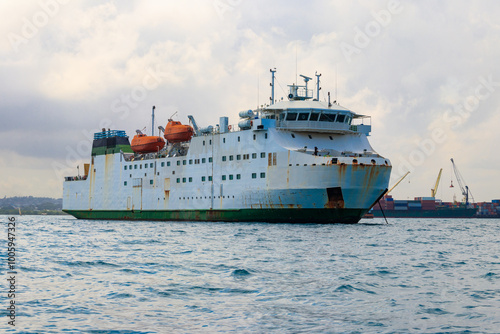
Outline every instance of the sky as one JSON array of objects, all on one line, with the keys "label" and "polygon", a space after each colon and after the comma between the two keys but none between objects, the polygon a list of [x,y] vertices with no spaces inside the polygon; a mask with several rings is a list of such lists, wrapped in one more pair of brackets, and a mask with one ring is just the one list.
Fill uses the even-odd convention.
[{"label": "sky", "polygon": [[93,133],[104,127],[125,130],[131,137],[138,128],[151,132],[151,106],[156,105],[156,124],[165,125],[170,116],[187,123],[187,115],[193,115],[200,126],[215,125],[221,116],[229,116],[231,124],[237,124],[239,111],[253,109],[270,101],[270,68],[276,68],[276,98],[286,96],[286,85],[296,82],[297,73],[313,77],[316,72],[322,74],[320,100],[326,100],[328,91],[343,106],[358,113],[371,116],[372,131],[369,139],[374,149],[393,163],[391,186],[409,170],[409,175],[391,192],[395,198],[404,199],[429,195],[441,167],[443,171],[437,197],[446,201],[461,200],[462,196],[449,161],[452,157],[477,202],[500,198],[500,156],[498,152],[500,116],[500,1],[427,1],[331,1],[261,0],[113,1],[47,0],[19,2],[0,0],[0,196],[37,196],[62,197],[63,176],[77,175],[77,166],[89,161]]}]

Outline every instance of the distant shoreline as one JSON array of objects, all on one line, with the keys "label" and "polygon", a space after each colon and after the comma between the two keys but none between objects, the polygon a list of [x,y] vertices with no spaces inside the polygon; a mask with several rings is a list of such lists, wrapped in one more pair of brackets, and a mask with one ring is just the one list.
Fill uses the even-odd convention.
[{"label": "distant shoreline", "polygon": [[[68,215],[68,214],[60,210],[21,210],[21,216],[24,215]],[[0,209],[0,215],[12,215],[19,216],[19,210],[15,210],[9,209],[8,210]]]}]

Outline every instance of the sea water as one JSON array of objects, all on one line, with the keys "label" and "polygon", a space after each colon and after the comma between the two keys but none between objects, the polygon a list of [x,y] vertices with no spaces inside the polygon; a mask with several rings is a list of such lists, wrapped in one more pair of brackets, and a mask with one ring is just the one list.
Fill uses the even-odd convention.
[{"label": "sea water", "polygon": [[[101,221],[79,220],[66,216],[15,216],[15,267],[8,269],[8,216],[0,216],[3,228],[0,233],[1,265],[0,305],[3,315],[0,319],[0,332],[41,333],[341,333],[500,333],[500,219],[389,219],[388,224],[382,219],[362,220],[359,224],[347,225],[125,221]],[[15,297],[8,297],[10,270],[15,269]],[[15,299],[15,326],[9,324],[9,303]]]}]

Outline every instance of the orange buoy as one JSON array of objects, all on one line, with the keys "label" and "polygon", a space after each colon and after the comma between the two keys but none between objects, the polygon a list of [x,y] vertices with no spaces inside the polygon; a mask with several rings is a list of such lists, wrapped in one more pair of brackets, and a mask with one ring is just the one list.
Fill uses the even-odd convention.
[{"label": "orange buoy", "polygon": [[156,136],[148,136],[139,132],[132,140],[131,145],[131,149],[136,153],[150,153],[157,152],[162,149],[165,145],[165,141],[163,138]]},{"label": "orange buoy", "polygon": [[191,140],[194,133],[194,131],[192,127],[188,125],[183,125],[181,122],[170,119],[165,129],[164,134],[165,140],[166,138],[168,142],[173,143],[183,142]]}]

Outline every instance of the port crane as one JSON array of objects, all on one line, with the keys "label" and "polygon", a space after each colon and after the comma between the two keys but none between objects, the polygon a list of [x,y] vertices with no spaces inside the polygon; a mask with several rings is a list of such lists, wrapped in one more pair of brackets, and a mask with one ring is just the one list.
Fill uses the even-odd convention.
[{"label": "port crane", "polygon": [[452,166],[458,183],[463,196],[464,196],[465,204],[467,207],[469,204],[469,198],[471,198],[473,203],[475,201],[474,200],[473,196],[465,182],[462,176],[458,170],[454,162],[453,158],[451,158]]},{"label": "port crane", "polygon": [[438,174],[438,175],[435,185],[433,189],[431,189],[431,197],[435,197],[437,193],[437,191],[441,177],[442,171],[443,169],[441,168]]},{"label": "port crane", "polygon": [[386,195],[388,195],[395,187],[401,183],[406,176],[411,172],[409,171],[401,177],[396,183],[396,184],[387,191]]}]

